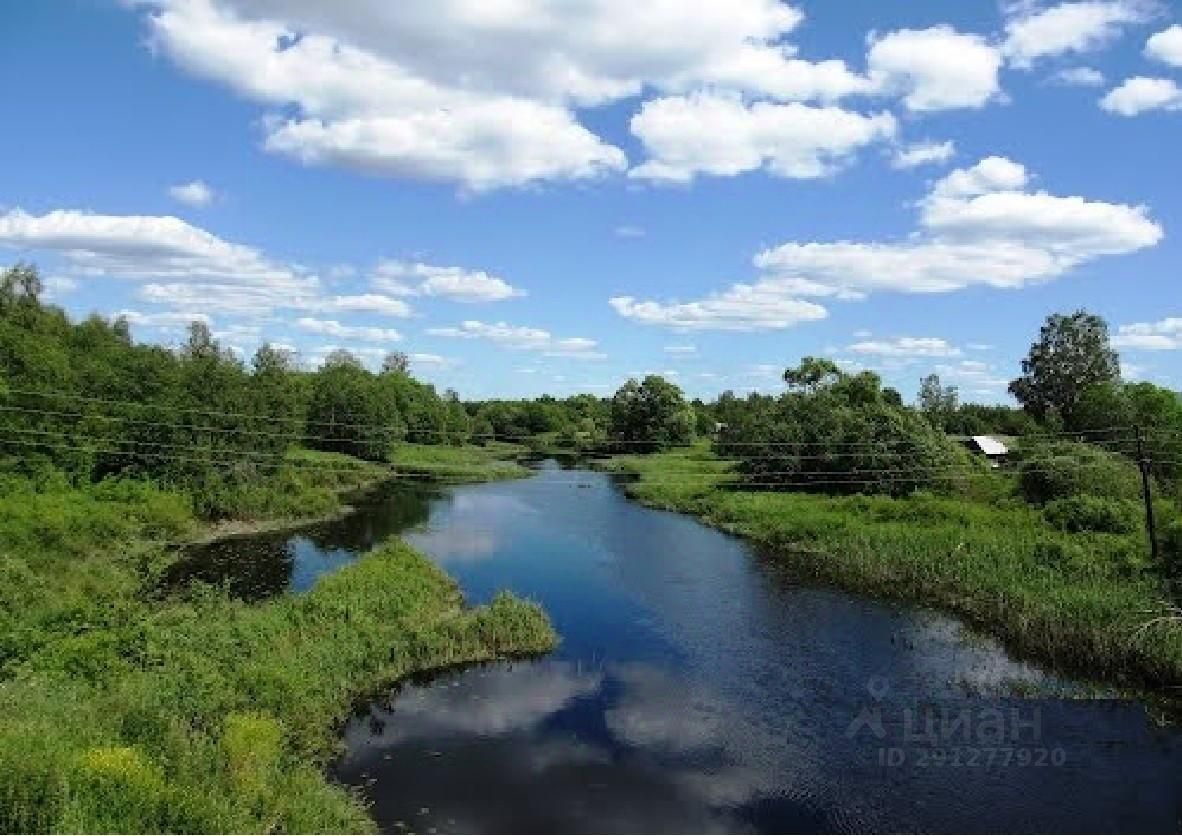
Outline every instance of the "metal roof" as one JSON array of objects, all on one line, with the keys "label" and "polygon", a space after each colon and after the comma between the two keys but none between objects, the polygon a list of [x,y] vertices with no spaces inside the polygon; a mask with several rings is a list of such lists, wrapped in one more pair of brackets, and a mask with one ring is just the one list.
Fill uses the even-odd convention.
[{"label": "metal roof", "polygon": [[988,456],[999,455],[1006,455],[1009,451],[1007,446],[992,436],[984,435],[975,435],[970,437],[974,445],[983,453]]}]

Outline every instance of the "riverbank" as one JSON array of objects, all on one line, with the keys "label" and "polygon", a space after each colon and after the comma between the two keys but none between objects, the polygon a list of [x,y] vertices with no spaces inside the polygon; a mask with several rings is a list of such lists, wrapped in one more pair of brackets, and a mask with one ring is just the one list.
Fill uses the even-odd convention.
[{"label": "riverbank", "polygon": [[528,475],[530,471],[515,459],[528,453],[528,449],[522,445],[493,441],[483,445],[468,444],[460,446],[400,443],[394,447],[390,455],[390,462],[395,471],[404,478],[415,478],[448,483],[468,483],[520,478]]},{"label": "riverbank", "polygon": [[359,460],[347,455],[296,448],[285,456],[285,466],[272,479],[238,489],[226,500],[223,518],[201,521],[198,532],[185,542],[186,546],[207,543],[222,539],[324,522],[343,516],[355,509],[349,504],[350,497],[360,495],[395,477],[395,472],[387,465]]},{"label": "riverbank", "polygon": [[[201,585],[162,599],[152,591],[174,556],[164,543],[194,540],[212,530],[194,515],[194,496],[130,479],[80,487],[6,482],[0,510],[0,715],[0,831],[202,831],[366,831],[374,826],[355,795],[325,779],[325,765],[335,752],[337,729],[356,699],[408,674],[474,661],[545,652],[557,637],[540,607],[503,594],[484,607],[466,609],[453,582],[424,557],[400,542],[388,543],[320,582],[306,595],[287,594],[250,606],[218,589]],[[303,486],[336,495],[387,468],[335,463]],[[253,525],[280,525],[263,517],[258,502],[249,509]],[[301,521],[284,515],[283,525]]]},{"label": "riverbank", "polygon": [[515,460],[528,452],[522,445],[493,442],[483,446],[473,445],[453,446],[400,443],[393,447],[386,464],[364,461],[342,454],[300,449],[287,453],[288,470],[278,474],[274,483],[258,485],[235,493],[228,505],[229,518],[207,522],[186,542],[190,545],[203,544],[223,539],[325,522],[345,516],[354,510],[349,498],[362,495],[385,482],[396,481],[435,484],[462,484],[528,477],[530,470]]},{"label": "riverbank", "polygon": [[714,526],[745,537],[774,554],[803,579],[884,597],[920,603],[951,612],[1005,641],[1012,649],[1046,663],[1118,684],[1166,689],[1182,684],[1182,624],[1161,622],[1146,630],[1140,627],[1165,611],[1161,585],[1142,571],[1145,546],[1138,535],[1067,534],[1049,527],[1037,511],[1019,504],[921,495],[902,499],[735,490],[730,466],[703,448],[645,456],[618,456],[599,466],[634,478],[623,486],[629,496],[649,506],[692,514]]}]

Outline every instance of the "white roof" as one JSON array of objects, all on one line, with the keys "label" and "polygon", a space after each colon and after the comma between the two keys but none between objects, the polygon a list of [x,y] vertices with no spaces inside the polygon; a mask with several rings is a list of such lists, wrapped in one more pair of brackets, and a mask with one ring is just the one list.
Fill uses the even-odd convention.
[{"label": "white roof", "polygon": [[987,455],[1006,455],[1009,451],[1005,444],[991,436],[985,435],[975,435],[970,438],[981,452]]}]

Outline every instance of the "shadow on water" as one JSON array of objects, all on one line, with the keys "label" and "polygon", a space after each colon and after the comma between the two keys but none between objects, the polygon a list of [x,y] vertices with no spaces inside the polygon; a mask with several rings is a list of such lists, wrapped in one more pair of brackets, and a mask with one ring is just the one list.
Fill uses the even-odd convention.
[{"label": "shadow on water", "polygon": [[198,581],[227,588],[232,595],[252,602],[288,591],[306,591],[321,575],[347,564],[383,541],[428,520],[432,501],[442,498],[439,492],[423,485],[387,482],[353,499],[354,512],[332,520],[292,529],[231,537],[186,548],[161,580],[163,589],[174,589]]},{"label": "shadow on water", "polygon": [[543,603],[564,641],[544,660],[486,665],[406,682],[359,711],[344,729],[344,752],[334,774],[364,794],[382,831],[967,831],[1177,832],[1182,814],[1182,734],[1155,726],[1137,701],[1069,699],[1081,686],[1008,655],[996,642],[969,634],[958,621],[921,609],[803,585],[741,542],[683,516],[647,509],[626,500],[607,475],[547,465],[530,479],[450,489],[441,494],[388,495],[345,520],[296,533],[247,539],[225,561],[268,563],[251,589],[301,588],[389,534],[399,532],[457,579],[470,603],[483,603],[504,587]]}]

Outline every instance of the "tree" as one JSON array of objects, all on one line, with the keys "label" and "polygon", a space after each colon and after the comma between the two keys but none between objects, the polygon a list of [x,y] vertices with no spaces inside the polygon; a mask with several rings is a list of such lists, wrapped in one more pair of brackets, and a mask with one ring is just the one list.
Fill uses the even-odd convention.
[{"label": "tree", "polygon": [[469,440],[472,429],[472,421],[459,397],[458,393],[454,390],[448,389],[445,394],[444,401],[445,406],[446,440],[454,445],[462,445]]},{"label": "tree", "polygon": [[338,348],[330,352],[325,358],[323,362],[323,368],[350,367],[357,369],[363,369],[364,367],[360,359],[346,349]]},{"label": "tree", "polygon": [[30,264],[19,262],[0,274],[0,313],[8,307],[18,302],[36,305],[43,290],[43,284],[38,269]]},{"label": "tree", "polygon": [[[126,316],[109,320],[96,314],[74,322],[60,308],[40,302],[41,281],[33,265],[0,270],[0,393],[40,391],[70,407],[42,406],[0,414],[0,468],[34,474],[48,467],[78,481],[116,476],[144,476],[191,491],[200,514],[226,514],[251,493],[236,494],[253,480],[268,479],[290,467],[284,455],[295,442],[311,439],[312,445],[380,460],[386,457],[392,444],[414,430],[413,440],[434,444],[464,440],[470,432],[467,409],[454,393],[444,402],[431,386],[412,379],[399,362],[388,363],[386,374],[373,375],[347,350],[334,351],[316,373],[299,369],[291,352],[271,345],[262,345],[247,365],[216,339],[205,319],[194,322],[178,348],[134,343]],[[35,446],[25,439],[35,435],[39,440]]]},{"label": "tree", "polygon": [[922,378],[918,395],[918,407],[933,424],[946,430],[950,417],[955,414],[958,408],[959,396],[957,386],[943,386],[940,378],[937,374],[933,373]]},{"label": "tree", "polygon": [[120,313],[112,322],[112,331],[124,344],[131,346],[132,339],[129,320],[126,315]]},{"label": "tree", "polygon": [[680,388],[657,375],[648,375],[641,383],[634,379],[628,380],[613,396],[611,406],[611,425],[613,435],[620,440],[637,444],[639,449],[650,451],[662,449],[673,445],[690,443],[693,439],[696,420],[692,407],[686,403]]},{"label": "tree", "polygon": [[264,343],[256,352],[252,360],[253,371],[249,391],[253,414],[259,416],[259,429],[264,431],[256,436],[257,441],[270,447],[272,452],[282,452],[288,445],[296,443],[302,434],[306,403],[306,393],[296,366],[295,354],[290,350]]},{"label": "tree", "polygon": [[905,494],[917,489],[950,487],[958,468],[966,463],[965,455],[941,432],[900,402],[894,390],[883,389],[881,379],[871,371],[848,375],[831,361],[806,357],[797,368],[785,371],[785,379],[793,389],[776,399],[753,395],[744,404],[727,404],[728,419],[715,447],[721,455],[739,459],[741,471],[751,482],[764,486],[777,485],[802,490]]},{"label": "tree", "polygon": [[[1154,473],[1165,487],[1173,486],[1173,492],[1182,497],[1182,394],[1147,382],[1132,383],[1108,383],[1091,387],[1084,392],[1076,409],[1070,429],[1095,432],[1094,439],[1107,441],[1130,438],[1133,426],[1139,430]],[[1131,453],[1133,447],[1129,445],[1125,448]]]},{"label": "tree", "polygon": [[783,377],[786,384],[792,389],[807,392],[813,392],[831,385],[841,379],[842,373],[839,367],[832,361],[825,358],[817,358],[809,356],[802,359],[798,367],[785,370]]},{"label": "tree", "polygon": [[393,442],[404,430],[392,389],[382,384],[384,380],[365,369],[348,351],[335,358],[331,355],[314,377],[308,410],[308,423],[313,446],[319,449],[339,452],[374,461],[381,461],[387,457]]},{"label": "tree", "polygon": [[221,356],[221,348],[212,335],[208,322],[201,320],[194,320],[189,324],[187,341],[181,349],[182,356],[189,360],[210,359],[215,359]]},{"label": "tree", "polygon": [[1080,310],[1070,315],[1051,314],[1042,327],[1039,339],[1031,347],[1027,358],[1022,361],[1022,375],[1010,383],[1009,390],[1028,412],[1041,421],[1057,420],[1070,427],[1082,395],[1089,387],[1120,380],[1119,356],[1110,347],[1108,327],[1102,317]]},{"label": "tree", "polygon": [[395,372],[405,374],[409,373],[410,365],[409,357],[405,352],[393,351],[386,354],[383,360],[382,367],[382,373],[388,373]]},{"label": "tree", "polygon": [[256,376],[285,374],[296,371],[295,353],[289,349],[272,346],[270,343],[264,343],[257,350],[252,360],[252,368]]}]

